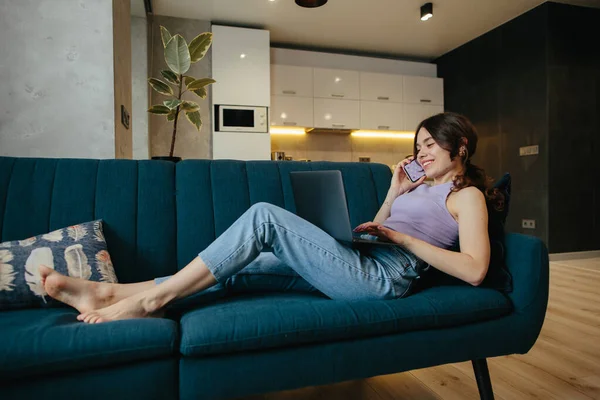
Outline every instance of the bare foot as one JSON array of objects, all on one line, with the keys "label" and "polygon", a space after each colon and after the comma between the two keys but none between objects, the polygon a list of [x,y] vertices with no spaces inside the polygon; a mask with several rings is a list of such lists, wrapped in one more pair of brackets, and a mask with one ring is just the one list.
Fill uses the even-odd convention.
[{"label": "bare foot", "polygon": [[96,282],[65,276],[54,270],[44,266],[40,266],[39,269],[42,283],[49,296],[55,299],[73,307],[81,313],[108,306],[114,302],[113,289],[111,284]]},{"label": "bare foot", "polygon": [[158,308],[154,302],[147,300],[146,293],[142,293],[126,298],[105,308],[83,312],[76,319],[88,323],[96,323],[120,320],[128,319],[152,317],[160,317],[164,315],[164,312]]}]

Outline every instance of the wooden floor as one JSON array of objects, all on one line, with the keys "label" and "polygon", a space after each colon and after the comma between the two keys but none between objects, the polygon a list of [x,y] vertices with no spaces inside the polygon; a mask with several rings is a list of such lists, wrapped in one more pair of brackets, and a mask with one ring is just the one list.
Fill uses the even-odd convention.
[{"label": "wooden floor", "polygon": [[[586,400],[600,398],[600,258],[550,262],[550,293],[547,314],[539,339],[527,355],[514,355],[487,359],[495,395],[498,400],[527,399]],[[465,362],[325,386],[312,387],[243,398],[246,400],[299,400],[303,399],[348,400],[449,399],[466,400],[479,398],[471,363]]]}]

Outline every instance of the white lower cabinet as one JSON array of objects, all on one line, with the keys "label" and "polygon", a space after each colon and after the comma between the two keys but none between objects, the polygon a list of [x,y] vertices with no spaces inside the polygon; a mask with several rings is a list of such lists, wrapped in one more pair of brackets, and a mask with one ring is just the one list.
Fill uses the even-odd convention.
[{"label": "white lower cabinet", "polygon": [[419,124],[425,119],[436,114],[443,112],[443,106],[439,105],[406,104],[403,104],[404,112],[404,130],[410,131],[414,132]]},{"label": "white lower cabinet", "polygon": [[321,128],[350,129],[360,129],[360,102],[357,100],[341,100],[314,98],[314,127]]},{"label": "white lower cabinet", "polygon": [[284,126],[313,127],[313,98],[284,96],[271,96],[271,126]]},{"label": "white lower cabinet", "polygon": [[265,133],[231,132],[214,132],[213,141],[213,159],[257,160],[270,160],[271,154],[271,139],[269,134]]},{"label": "white lower cabinet", "polygon": [[379,130],[404,130],[403,117],[403,105],[399,103],[387,103],[372,101],[360,101],[360,129]]}]

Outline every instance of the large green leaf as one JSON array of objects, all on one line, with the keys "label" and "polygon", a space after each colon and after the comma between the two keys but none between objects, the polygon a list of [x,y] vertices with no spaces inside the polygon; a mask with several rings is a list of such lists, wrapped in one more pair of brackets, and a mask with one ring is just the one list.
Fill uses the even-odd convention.
[{"label": "large green leaf", "polygon": [[200,131],[202,124],[200,113],[199,111],[194,111],[196,112],[186,112],[186,116],[189,121],[196,127],[198,131]]},{"label": "large green leaf", "polygon": [[171,38],[172,37],[168,30],[163,26],[160,26],[161,38],[163,45],[164,48],[166,48],[167,44]]},{"label": "large green leaf", "polygon": [[165,60],[170,69],[177,74],[183,74],[188,71],[190,64],[190,55],[186,41],[181,35],[178,34],[173,36],[167,44],[164,52]]},{"label": "large green leaf", "polygon": [[163,105],[154,105],[148,109],[149,114],[150,113],[157,114],[169,114],[169,113],[171,110],[167,107]]},{"label": "large green leaf", "polygon": [[196,80],[196,78],[189,76],[185,76],[184,79],[184,83],[186,86],[187,88],[187,85]]},{"label": "large green leaf", "polygon": [[203,99],[205,99],[207,96],[207,92],[205,87],[191,91]]},{"label": "large green leaf", "polygon": [[190,90],[194,90],[202,88],[208,85],[216,82],[216,81],[210,78],[201,78],[195,80],[188,84],[187,85],[187,89]]},{"label": "large green leaf", "polygon": [[178,75],[173,72],[169,70],[161,70],[160,72],[163,77],[169,82],[175,84],[179,84],[180,82]]},{"label": "large green leaf", "polygon": [[196,103],[192,101],[183,101],[181,105],[181,109],[187,112],[191,112],[198,111],[200,108],[199,104]]},{"label": "large green leaf", "polygon": [[171,110],[177,108],[182,102],[181,100],[177,99],[172,99],[168,100],[166,100],[162,103]]},{"label": "large green leaf", "polygon": [[213,34],[210,32],[206,32],[200,34],[190,42],[189,47],[190,54],[192,63],[198,62],[203,58],[210,47],[211,46]]},{"label": "large green leaf", "polygon": [[153,78],[149,78],[148,81],[152,88],[156,91],[162,94],[169,95],[173,95],[174,93],[172,88],[166,83],[158,79]]}]

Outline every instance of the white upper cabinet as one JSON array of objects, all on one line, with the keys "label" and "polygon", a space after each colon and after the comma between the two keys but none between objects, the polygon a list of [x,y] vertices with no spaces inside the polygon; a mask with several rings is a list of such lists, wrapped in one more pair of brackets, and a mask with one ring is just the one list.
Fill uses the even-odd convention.
[{"label": "white upper cabinet", "polygon": [[439,105],[417,104],[403,104],[404,112],[404,130],[410,131],[414,132],[419,124],[425,119],[436,114],[443,112],[443,106]]},{"label": "white upper cabinet", "polygon": [[386,103],[371,101],[360,101],[360,129],[377,130],[404,130],[403,117],[403,105],[399,103]]},{"label": "white upper cabinet", "polygon": [[262,30],[212,25],[213,36],[212,50],[212,77],[218,82],[211,86],[213,104],[265,106],[270,107],[270,92],[269,88],[270,76],[270,36],[268,30]]},{"label": "white upper cabinet", "polygon": [[281,65],[273,64],[271,67],[271,94],[276,95],[296,96],[305,97],[313,97],[313,68],[296,66]]},{"label": "white upper cabinet", "polygon": [[288,126],[309,127],[313,127],[313,98],[303,97],[281,96],[271,96],[271,126]]},{"label": "white upper cabinet", "polygon": [[442,112],[444,108],[443,87],[443,79],[434,77],[412,76],[385,73],[363,72],[349,70],[318,68],[273,64],[271,68],[271,96],[270,125],[275,126],[288,126],[347,129],[413,131],[422,120],[432,115]]},{"label": "white upper cabinet", "polygon": [[398,75],[360,72],[360,100],[377,101],[386,101],[399,103],[403,101],[403,75]]},{"label": "white upper cabinet", "polygon": [[314,126],[321,128],[354,129],[360,128],[360,102],[356,100],[342,100],[314,98]]},{"label": "white upper cabinet", "polygon": [[359,72],[355,71],[328,69],[314,68],[314,97],[340,99],[352,99],[359,100]]},{"label": "white upper cabinet", "polygon": [[444,104],[443,91],[443,79],[439,78],[412,76],[403,76],[403,102],[406,103],[419,104],[442,105]]}]

